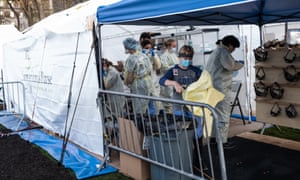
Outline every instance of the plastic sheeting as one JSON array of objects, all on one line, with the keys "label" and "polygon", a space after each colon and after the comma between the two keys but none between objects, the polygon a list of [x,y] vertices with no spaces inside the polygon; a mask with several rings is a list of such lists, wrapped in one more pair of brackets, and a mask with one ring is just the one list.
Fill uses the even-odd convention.
[{"label": "plastic sheeting", "polygon": [[[82,179],[90,177],[116,172],[118,170],[111,166],[107,166],[99,172],[97,172],[96,164],[101,164],[101,161],[82,150],[77,147],[71,143],[68,143],[65,153],[64,159],[63,163],[64,167],[72,169],[76,175],[77,179]],[[45,150],[53,157],[59,162],[62,149],[62,140],[58,138],[52,136],[38,129],[33,130],[25,131],[19,133],[21,138],[35,144],[39,146]],[[7,116],[0,113],[0,123],[11,130],[15,130],[19,121],[18,117],[11,115]],[[19,129],[27,128],[27,123],[22,122]]]}]

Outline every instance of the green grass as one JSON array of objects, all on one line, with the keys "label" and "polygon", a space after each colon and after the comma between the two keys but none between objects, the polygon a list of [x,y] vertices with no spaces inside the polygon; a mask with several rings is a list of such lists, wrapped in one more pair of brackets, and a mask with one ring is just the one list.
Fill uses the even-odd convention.
[{"label": "green grass", "polygon": [[[291,127],[277,126],[273,126],[269,128],[266,128],[263,134],[266,135],[282,138],[291,140],[298,141],[300,142],[300,129],[290,128]],[[254,132],[256,133],[260,133],[261,131],[262,130],[258,130]]]}]

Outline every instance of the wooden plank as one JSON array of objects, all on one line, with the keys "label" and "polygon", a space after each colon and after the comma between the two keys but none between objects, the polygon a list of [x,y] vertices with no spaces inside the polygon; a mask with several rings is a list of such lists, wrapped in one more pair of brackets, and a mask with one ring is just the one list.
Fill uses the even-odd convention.
[{"label": "wooden plank", "polygon": [[118,120],[120,135],[120,140],[121,138],[120,145],[121,147],[127,150],[141,155],[144,153],[142,149],[142,145],[143,139],[144,138],[143,134],[139,132],[135,125],[133,121],[131,120],[120,118]]},{"label": "wooden plank", "polygon": [[265,143],[270,144],[281,147],[293,150],[300,151],[300,142],[286,139],[270,136],[253,133],[249,132],[245,132],[238,135],[240,137]]}]

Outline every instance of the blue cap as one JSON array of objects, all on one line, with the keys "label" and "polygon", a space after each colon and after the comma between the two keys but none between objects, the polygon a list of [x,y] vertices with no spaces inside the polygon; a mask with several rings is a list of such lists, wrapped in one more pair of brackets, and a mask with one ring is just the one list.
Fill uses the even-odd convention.
[{"label": "blue cap", "polygon": [[139,47],[139,42],[132,38],[126,38],[123,42],[124,48],[130,50],[137,50]]}]

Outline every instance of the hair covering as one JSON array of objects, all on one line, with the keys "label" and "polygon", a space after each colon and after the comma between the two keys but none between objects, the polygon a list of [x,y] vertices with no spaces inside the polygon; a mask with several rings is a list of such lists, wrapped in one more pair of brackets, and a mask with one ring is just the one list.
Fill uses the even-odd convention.
[{"label": "hair covering", "polygon": [[126,38],[123,42],[124,48],[126,49],[133,50],[137,50],[139,47],[139,42],[132,38]]}]

